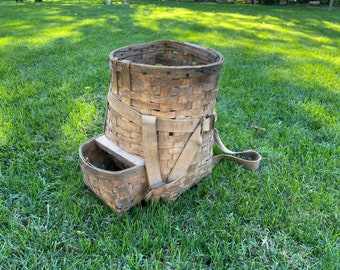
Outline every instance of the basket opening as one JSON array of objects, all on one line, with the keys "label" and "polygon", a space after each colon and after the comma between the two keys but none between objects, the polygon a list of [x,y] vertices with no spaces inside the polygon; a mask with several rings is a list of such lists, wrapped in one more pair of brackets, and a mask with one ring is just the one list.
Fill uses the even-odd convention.
[{"label": "basket opening", "polygon": [[134,45],[118,49],[112,52],[113,57],[118,60],[127,60],[137,64],[157,66],[199,66],[211,64],[217,64],[223,61],[223,57],[218,53],[203,47],[178,42],[166,41],[160,41],[156,42]]},{"label": "basket opening", "polygon": [[116,158],[98,147],[95,147],[89,151],[85,156],[88,159],[89,163],[96,167],[100,169],[111,171],[118,171],[126,169],[132,166],[129,164],[125,164],[121,161]]},{"label": "basket opening", "polygon": [[184,52],[168,50],[169,51],[157,51],[149,53],[142,54],[137,56],[135,55],[131,57],[124,57],[124,59],[137,63],[142,64],[158,66],[190,66],[205,65],[210,63],[208,59],[203,59],[195,55]]}]

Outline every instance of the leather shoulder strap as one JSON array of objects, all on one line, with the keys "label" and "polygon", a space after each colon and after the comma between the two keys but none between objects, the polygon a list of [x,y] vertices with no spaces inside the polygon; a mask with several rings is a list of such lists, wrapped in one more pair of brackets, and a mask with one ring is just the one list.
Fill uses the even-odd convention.
[{"label": "leather shoulder strap", "polygon": [[214,137],[215,143],[218,147],[224,154],[217,155],[213,157],[213,164],[214,166],[224,159],[227,159],[232,160],[244,166],[246,169],[251,170],[255,170],[259,168],[260,162],[262,158],[260,154],[257,152],[253,150],[249,150],[238,152],[234,152],[225,147],[221,140],[217,130],[215,128],[214,131]]}]

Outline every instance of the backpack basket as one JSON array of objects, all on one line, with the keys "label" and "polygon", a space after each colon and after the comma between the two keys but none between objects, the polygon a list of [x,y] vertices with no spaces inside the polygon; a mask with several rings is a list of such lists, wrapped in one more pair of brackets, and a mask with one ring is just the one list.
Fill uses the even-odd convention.
[{"label": "backpack basket", "polygon": [[[113,186],[121,185],[120,190],[112,192],[112,186],[105,190],[111,190],[109,197],[111,201],[123,194],[129,194],[130,198],[118,198],[124,201],[123,208],[111,207],[118,212],[125,211],[140,200],[145,199],[175,201],[182,192],[188,189],[210,174],[214,165],[225,157],[242,163],[247,169],[254,169],[258,167],[261,156],[256,152],[251,150],[243,152],[232,152],[223,145],[214,126],[216,117],[215,109],[219,78],[224,56],[214,50],[193,44],[173,41],[156,41],[149,43],[127,46],[114,51],[109,55],[111,76],[103,135],[87,143],[117,157],[117,153],[126,157],[123,162],[130,164],[130,170],[136,169],[136,175],[125,177],[116,174],[125,174],[124,170],[107,175],[103,178],[118,178],[114,182]],[[88,145],[84,144],[80,153],[85,183],[104,201],[108,200],[99,195],[103,181],[97,180],[95,171],[100,169],[86,160]],[[214,142],[225,154],[213,157],[213,148]],[[129,185],[136,187],[131,194],[131,189],[127,192]],[[131,163],[130,159],[137,158],[139,163]],[[91,177],[86,173],[91,168]],[[144,174],[137,169],[144,168]],[[130,205],[126,205],[126,201],[130,201]]]}]

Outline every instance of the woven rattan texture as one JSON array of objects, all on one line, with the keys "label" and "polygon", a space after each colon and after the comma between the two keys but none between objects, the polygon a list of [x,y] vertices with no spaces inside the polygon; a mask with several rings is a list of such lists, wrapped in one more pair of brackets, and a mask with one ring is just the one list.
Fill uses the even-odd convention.
[{"label": "woven rattan texture", "polygon": [[212,154],[213,148],[212,150],[213,142],[213,131],[209,131],[202,134],[203,140],[202,144],[196,156],[192,162],[185,176],[180,179],[174,186],[169,185],[168,187],[162,196],[163,199],[169,201],[175,201],[182,192],[190,188],[200,181],[203,178],[211,174],[212,170],[212,158],[213,152]]},{"label": "woven rattan texture", "polygon": [[197,118],[203,115],[207,115],[211,114],[215,106],[217,93],[217,82],[219,77],[219,73],[201,76],[192,78],[188,77],[180,78],[173,78],[165,70],[166,77],[162,79],[144,74],[138,75],[130,74],[130,82],[128,85],[124,84],[124,75],[121,73],[128,70],[124,69],[120,70],[118,62],[112,74],[114,79],[110,86],[110,90],[114,97],[143,114],[152,115],[163,118],[185,118],[190,117]]},{"label": "woven rattan texture", "polygon": [[[110,54],[110,63],[111,77],[109,95],[125,104],[125,105],[142,114],[151,115],[161,118],[174,119],[198,119],[205,116],[214,114],[218,89],[218,84],[223,57],[214,51],[201,47],[183,43],[167,41],[149,43],[130,46],[119,49]],[[142,126],[118,110],[108,101],[105,132],[107,137],[127,152],[143,156]],[[189,132],[158,131],[158,148],[162,179],[166,179],[190,136]],[[200,158],[204,160],[210,157],[211,152],[201,151],[202,152],[194,164],[200,163]],[[208,144],[214,144],[210,133],[202,147],[206,148]]]},{"label": "woven rattan texture", "polygon": [[114,97],[143,114],[152,115],[163,118],[171,118],[175,119],[191,117],[196,118],[213,113],[215,105],[221,66],[223,57],[215,52],[205,48],[176,42],[162,41],[145,44],[130,46],[116,50],[110,54],[110,66],[111,74],[110,91]]},{"label": "woven rattan texture", "polygon": [[[116,212],[121,213],[127,210],[142,200],[145,196],[148,190],[147,180],[144,166],[136,166],[134,167],[116,171],[112,171],[99,168],[90,163],[92,154],[97,151],[97,147],[94,138],[84,144],[80,149],[80,153],[79,153],[84,182],[94,194],[95,194],[106,204]],[[94,157],[97,162],[100,162],[100,158]]]},{"label": "woven rattan texture", "polygon": [[[110,103],[108,103],[106,125],[106,136],[114,143],[126,151],[138,155],[143,156],[142,128],[140,124],[134,123],[132,119],[126,118],[113,108],[112,108]],[[163,180],[167,179],[178,158],[187,142],[192,132],[175,132],[157,131],[158,143],[158,149],[161,174]],[[187,174],[189,178],[198,176],[198,178],[202,178],[201,175],[206,175],[210,172],[212,153],[212,148],[214,141],[213,130],[206,132],[202,132],[202,143],[199,151],[193,161],[191,166]]]}]

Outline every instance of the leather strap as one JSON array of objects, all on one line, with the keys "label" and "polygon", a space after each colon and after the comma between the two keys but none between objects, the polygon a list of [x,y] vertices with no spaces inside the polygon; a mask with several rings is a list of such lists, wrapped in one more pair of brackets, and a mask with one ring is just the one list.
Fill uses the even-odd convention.
[{"label": "leather strap", "polygon": [[120,73],[121,78],[122,82],[122,86],[126,89],[130,90],[131,88],[130,70],[130,64],[131,62],[127,60],[120,60],[121,66],[122,64],[122,69]]},{"label": "leather strap", "polygon": [[[212,115],[202,120],[187,120],[167,119],[157,118],[156,116],[144,115],[139,113],[125,104],[121,102],[109,94],[108,97],[108,103],[130,120],[136,123],[141,124],[142,128],[143,148],[144,158],[148,182],[151,190],[146,196],[146,200],[151,199],[158,201],[167,188],[174,185],[182,179],[202,144],[202,138],[201,133],[212,130],[215,122],[215,115]],[[166,182],[161,178],[158,150],[158,142],[157,131],[169,131],[176,132],[192,132],[192,133],[174,166]],[[217,130],[214,128],[214,140],[219,149],[224,153],[213,157],[212,167],[224,159],[233,160],[243,165],[246,169],[251,170],[258,169],[260,162],[262,158],[260,154],[255,151],[250,150],[239,152],[234,152],[225,147],[221,140]],[[124,84],[129,88],[129,78],[123,78]],[[128,62],[125,67],[128,68]]]},{"label": "leather strap", "polygon": [[161,176],[160,169],[158,150],[158,143],[156,125],[156,117],[148,115],[142,115],[142,121],[143,149],[146,171],[149,185],[151,189],[159,187],[165,184],[164,183]]},{"label": "leather strap", "polygon": [[[174,132],[185,132],[192,133],[195,129],[200,120],[201,119],[173,119],[157,118],[156,125],[158,126],[156,127],[157,131]],[[110,92],[107,97],[108,102],[107,106],[111,106],[114,110],[114,111],[118,112],[122,115],[127,119],[135,123],[140,126],[142,126],[142,114],[138,112],[131,107],[122,102],[116,99]],[[106,115],[106,119],[109,117]]]},{"label": "leather strap", "polygon": [[177,160],[168,177],[167,182],[168,183],[173,182],[182,177],[186,172],[194,157],[197,153],[202,143],[201,128],[202,124],[200,122],[188,140],[185,146]]},{"label": "leather strap", "polygon": [[248,150],[240,152],[234,152],[225,147],[221,140],[217,130],[215,128],[214,130],[214,137],[215,143],[221,151],[225,152],[224,153],[213,157],[213,166],[214,166],[224,159],[227,159],[235,161],[238,163],[243,165],[246,169],[251,170],[255,170],[259,168],[260,162],[262,158],[260,154],[257,152],[253,150]]},{"label": "leather strap", "polygon": [[202,142],[202,132],[210,131],[213,127],[213,123],[215,118],[214,115],[201,120],[197,125],[194,131],[193,131],[170,173],[165,183],[160,177],[160,168],[158,159],[157,138],[156,122],[159,120],[152,116],[148,116],[142,115],[143,122],[142,131],[143,132],[144,156],[149,185],[151,190],[148,193],[145,198],[147,200],[151,200],[158,201],[169,187],[177,182],[179,182],[186,173],[193,159],[200,149]]}]

